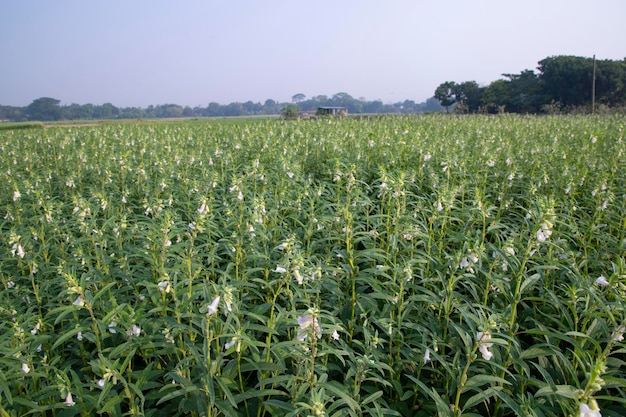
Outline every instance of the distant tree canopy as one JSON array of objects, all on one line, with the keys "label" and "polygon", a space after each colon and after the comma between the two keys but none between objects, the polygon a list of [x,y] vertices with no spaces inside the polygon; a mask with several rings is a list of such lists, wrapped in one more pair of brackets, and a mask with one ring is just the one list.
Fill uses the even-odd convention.
[{"label": "distant tree canopy", "polygon": [[[434,97],[447,109],[453,106],[456,112],[481,112],[496,113],[500,112],[525,113],[542,113],[555,108],[566,110],[590,107],[592,100],[593,70],[593,59],[574,56],[555,56],[546,58],[538,62],[537,73],[527,69],[518,74],[503,74],[503,79],[496,80],[486,87],[479,87],[475,81],[459,83],[447,81],[439,85],[435,91]],[[626,106],[626,59],[620,61],[596,60],[596,102],[608,107],[619,108]]]},{"label": "distant tree canopy", "polygon": [[43,97],[33,101],[25,110],[26,117],[30,120],[48,121],[57,120],[61,117],[62,111],[59,105],[60,101],[56,99],[47,97]]},{"label": "distant tree canopy", "polygon": [[418,113],[430,111],[441,111],[442,107],[436,99],[432,98],[423,103],[419,103],[409,100],[392,104],[384,104],[379,100],[369,101],[355,99],[344,91],[331,96],[319,95],[307,100],[305,94],[299,93],[292,96],[292,103],[280,103],[270,98],[263,103],[248,101],[243,103],[237,102],[224,105],[210,101],[206,107],[185,107],[175,104],[151,105],[145,108],[131,107],[119,108],[110,103],[100,105],[88,104],[73,104],[61,106],[60,100],[47,97],[38,98],[26,107],[4,106],[0,105],[0,120],[22,121],[27,120],[40,121],[105,119],[138,119],[192,117],[215,117],[269,115],[281,115],[285,108],[294,109],[288,105],[297,103],[296,107],[303,111],[314,111],[321,106],[334,106],[347,107],[349,114],[360,113]]}]

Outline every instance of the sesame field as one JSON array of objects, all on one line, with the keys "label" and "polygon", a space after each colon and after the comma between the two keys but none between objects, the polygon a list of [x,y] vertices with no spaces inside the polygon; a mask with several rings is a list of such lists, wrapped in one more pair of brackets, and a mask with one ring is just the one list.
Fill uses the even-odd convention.
[{"label": "sesame field", "polygon": [[0,130],[0,417],[13,416],[349,416],[446,416],[624,417],[626,410],[626,122],[623,117],[427,116],[304,120],[245,120],[237,123],[202,120],[147,124],[135,123]]}]

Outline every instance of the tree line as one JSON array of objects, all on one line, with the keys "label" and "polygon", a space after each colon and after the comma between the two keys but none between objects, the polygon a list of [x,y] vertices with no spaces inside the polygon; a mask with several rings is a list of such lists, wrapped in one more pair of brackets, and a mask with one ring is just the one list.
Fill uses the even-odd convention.
[{"label": "tree line", "polygon": [[573,56],[552,56],[538,62],[537,72],[527,69],[517,74],[502,74],[504,78],[495,81],[482,88],[474,81],[457,82],[447,81],[439,85],[435,91],[434,96],[448,112],[450,108],[459,113],[499,113],[503,112],[531,114],[570,112],[589,112],[594,101],[602,109],[619,109],[623,111],[626,106],[626,58],[620,61],[610,60],[596,60],[592,58]]},{"label": "tree line", "polygon": [[330,97],[321,95],[307,99],[302,93],[292,96],[292,103],[282,103],[269,99],[264,102],[235,102],[225,105],[214,102],[210,102],[206,107],[196,106],[197,107],[182,106],[175,104],[151,105],[145,108],[133,107],[118,108],[109,102],[101,105],[87,104],[78,104],[62,105],[60,100],[49,97],[43,97],[36,99],[28,106],[22,107],[0,105],[0,120],[15,121],[47,121],[70,120],[116,119],[133,119],[215,117],[270,115],[279,115],[287,105],[296,103],[301,111],[313,110],[321,106],[337,106],[346,107],[349,113],[417,113],[429,111],[442,111],[443,109],[437,100],[432,98],[423,103],[417,103],[411,100],[390,104],[383,104],[381,100],[368,101],[364,99],[356,99],[346,93],[338,93]]}]

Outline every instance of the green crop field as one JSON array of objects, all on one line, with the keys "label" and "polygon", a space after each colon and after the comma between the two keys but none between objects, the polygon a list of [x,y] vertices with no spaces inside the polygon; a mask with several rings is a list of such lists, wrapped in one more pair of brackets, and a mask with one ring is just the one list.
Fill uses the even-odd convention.
[{"label": "green crop field", "polygon": [[149,416],[450,416],[623,417],[626,413],[626,120],[622,117],[430,116],[297,121],[265,120],[228,123],[196,121],[146,124],[132,123],[0,131],[0,416],[144,415]]}]

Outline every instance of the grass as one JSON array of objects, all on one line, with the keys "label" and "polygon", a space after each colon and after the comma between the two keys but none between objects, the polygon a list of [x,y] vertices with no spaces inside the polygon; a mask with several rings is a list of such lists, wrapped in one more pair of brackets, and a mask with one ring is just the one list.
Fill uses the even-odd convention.
[{"label": "grass", "polygon": [[0,131],[5,130],[10,130],[31,129],[39,129],[44,127],[43,123],[39,122],[4,122],[0,124]]},{"label": "grass", "polygon": [[625,415],[624,334],[626,323],[624,307],[626,234],[623,120],[618,117],[431,117],[346,118],[301,121],[265,120],[232,124],[195,121],[165,124],[110,124],[92,127],[0,132],[0,195],[3,219],[0,252],[1,315],[0,414],[133,415],[265,416],[282,415],[549,416],[578,415],[584,407],[599,408],[604,416]]}]

